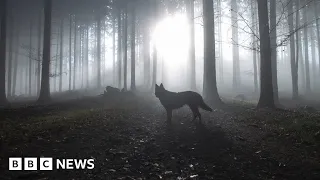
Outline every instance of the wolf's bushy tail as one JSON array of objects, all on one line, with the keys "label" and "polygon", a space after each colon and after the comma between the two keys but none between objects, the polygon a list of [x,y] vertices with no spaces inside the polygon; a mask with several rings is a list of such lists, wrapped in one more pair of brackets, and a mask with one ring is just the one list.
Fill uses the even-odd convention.
[{"label": "wolf's bushy tail", "polygon": [[205,103],[203,100],[203,98],[200,104],[200,108],[204,109],[204,110],[212,112],[212,108],[211,108],[206,104]]}]

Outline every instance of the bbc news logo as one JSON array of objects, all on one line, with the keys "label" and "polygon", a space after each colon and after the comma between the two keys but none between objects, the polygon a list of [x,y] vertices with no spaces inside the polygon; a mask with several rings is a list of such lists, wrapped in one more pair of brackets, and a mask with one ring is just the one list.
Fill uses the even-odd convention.
[{"label": "bbc news logo", "polygon": [[88,169],[94,169],[94,159],[56,159],[55,162],[55,167],[53,161],[54,163],[53,158],[49,157],[43,157],[39,158],[39,162],[37,157],[27,157],[23,158],[19,157],[10,157],[9,160],[9,170],[27,170],[25,171],[32,170],[38,170],[39,166],[39,170],[48,171],[52,171],[54,166],[57,170]]}]

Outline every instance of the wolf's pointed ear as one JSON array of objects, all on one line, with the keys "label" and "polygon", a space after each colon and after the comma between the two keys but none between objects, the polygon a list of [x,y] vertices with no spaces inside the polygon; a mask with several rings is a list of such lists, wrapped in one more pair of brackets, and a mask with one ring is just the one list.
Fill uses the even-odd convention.
[{"label": "wolf's pointed ear", "polygon": [[160,88],[159,87],[156,83],[156,88]]},{"label": "wolf's pointed ear", "polygon": [[160,88],[163,88],[164,90],[164,87],[162,83],[160,84]]}]

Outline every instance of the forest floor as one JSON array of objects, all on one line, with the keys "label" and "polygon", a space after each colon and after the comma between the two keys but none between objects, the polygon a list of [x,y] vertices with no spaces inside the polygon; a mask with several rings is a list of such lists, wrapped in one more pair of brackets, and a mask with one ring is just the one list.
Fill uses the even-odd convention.
[{"label": "forest floor", "polygon": [[[167,124],[165,110],[154,96],[138,96],[104,97],[90,97],[62,102],[54,102],[47,105],[33,105],[0,110],[0,173],[0,180],[13,179],[124,179],[250,179],[256,180],[263,179],[320,179],[320,113],[301,110],[274,110],[266,109],[256,110],[252,105],[237,103],[228,103],[225,107],[217,109],[213,106],[214,112],[209,113],[201,111],[203,118],[202,124],[192,120],[192,112],[186,107],[174,111],[172,123]],[[64,170],[42,171],[8,171],[8,157],[41,157],[70,158],[80,159],[95,158],[95,166],[93,170]]]}]

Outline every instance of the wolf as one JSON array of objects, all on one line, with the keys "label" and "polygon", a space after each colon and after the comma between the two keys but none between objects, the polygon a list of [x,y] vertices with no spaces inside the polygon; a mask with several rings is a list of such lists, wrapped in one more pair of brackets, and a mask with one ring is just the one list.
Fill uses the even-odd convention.
[{"label": "wolf", "polygon": [[207,111],[213,112],[212,111],[212,109],[206,104],[205,103],[201,95],[197,93],[192,91],[176,92],[172,92],[165,89],[162,83],[161,83],[159,87],[156,83],[155,90],[155,95],[160,101],[166,110],[167,114],[167,121],[170,122],[172,117],[172,110],[180,108],[185,105],[189,106],[193,114],[193,120],[194,120],[198,117],[201,124],[201,115],[199,111],[199,107]]}]

